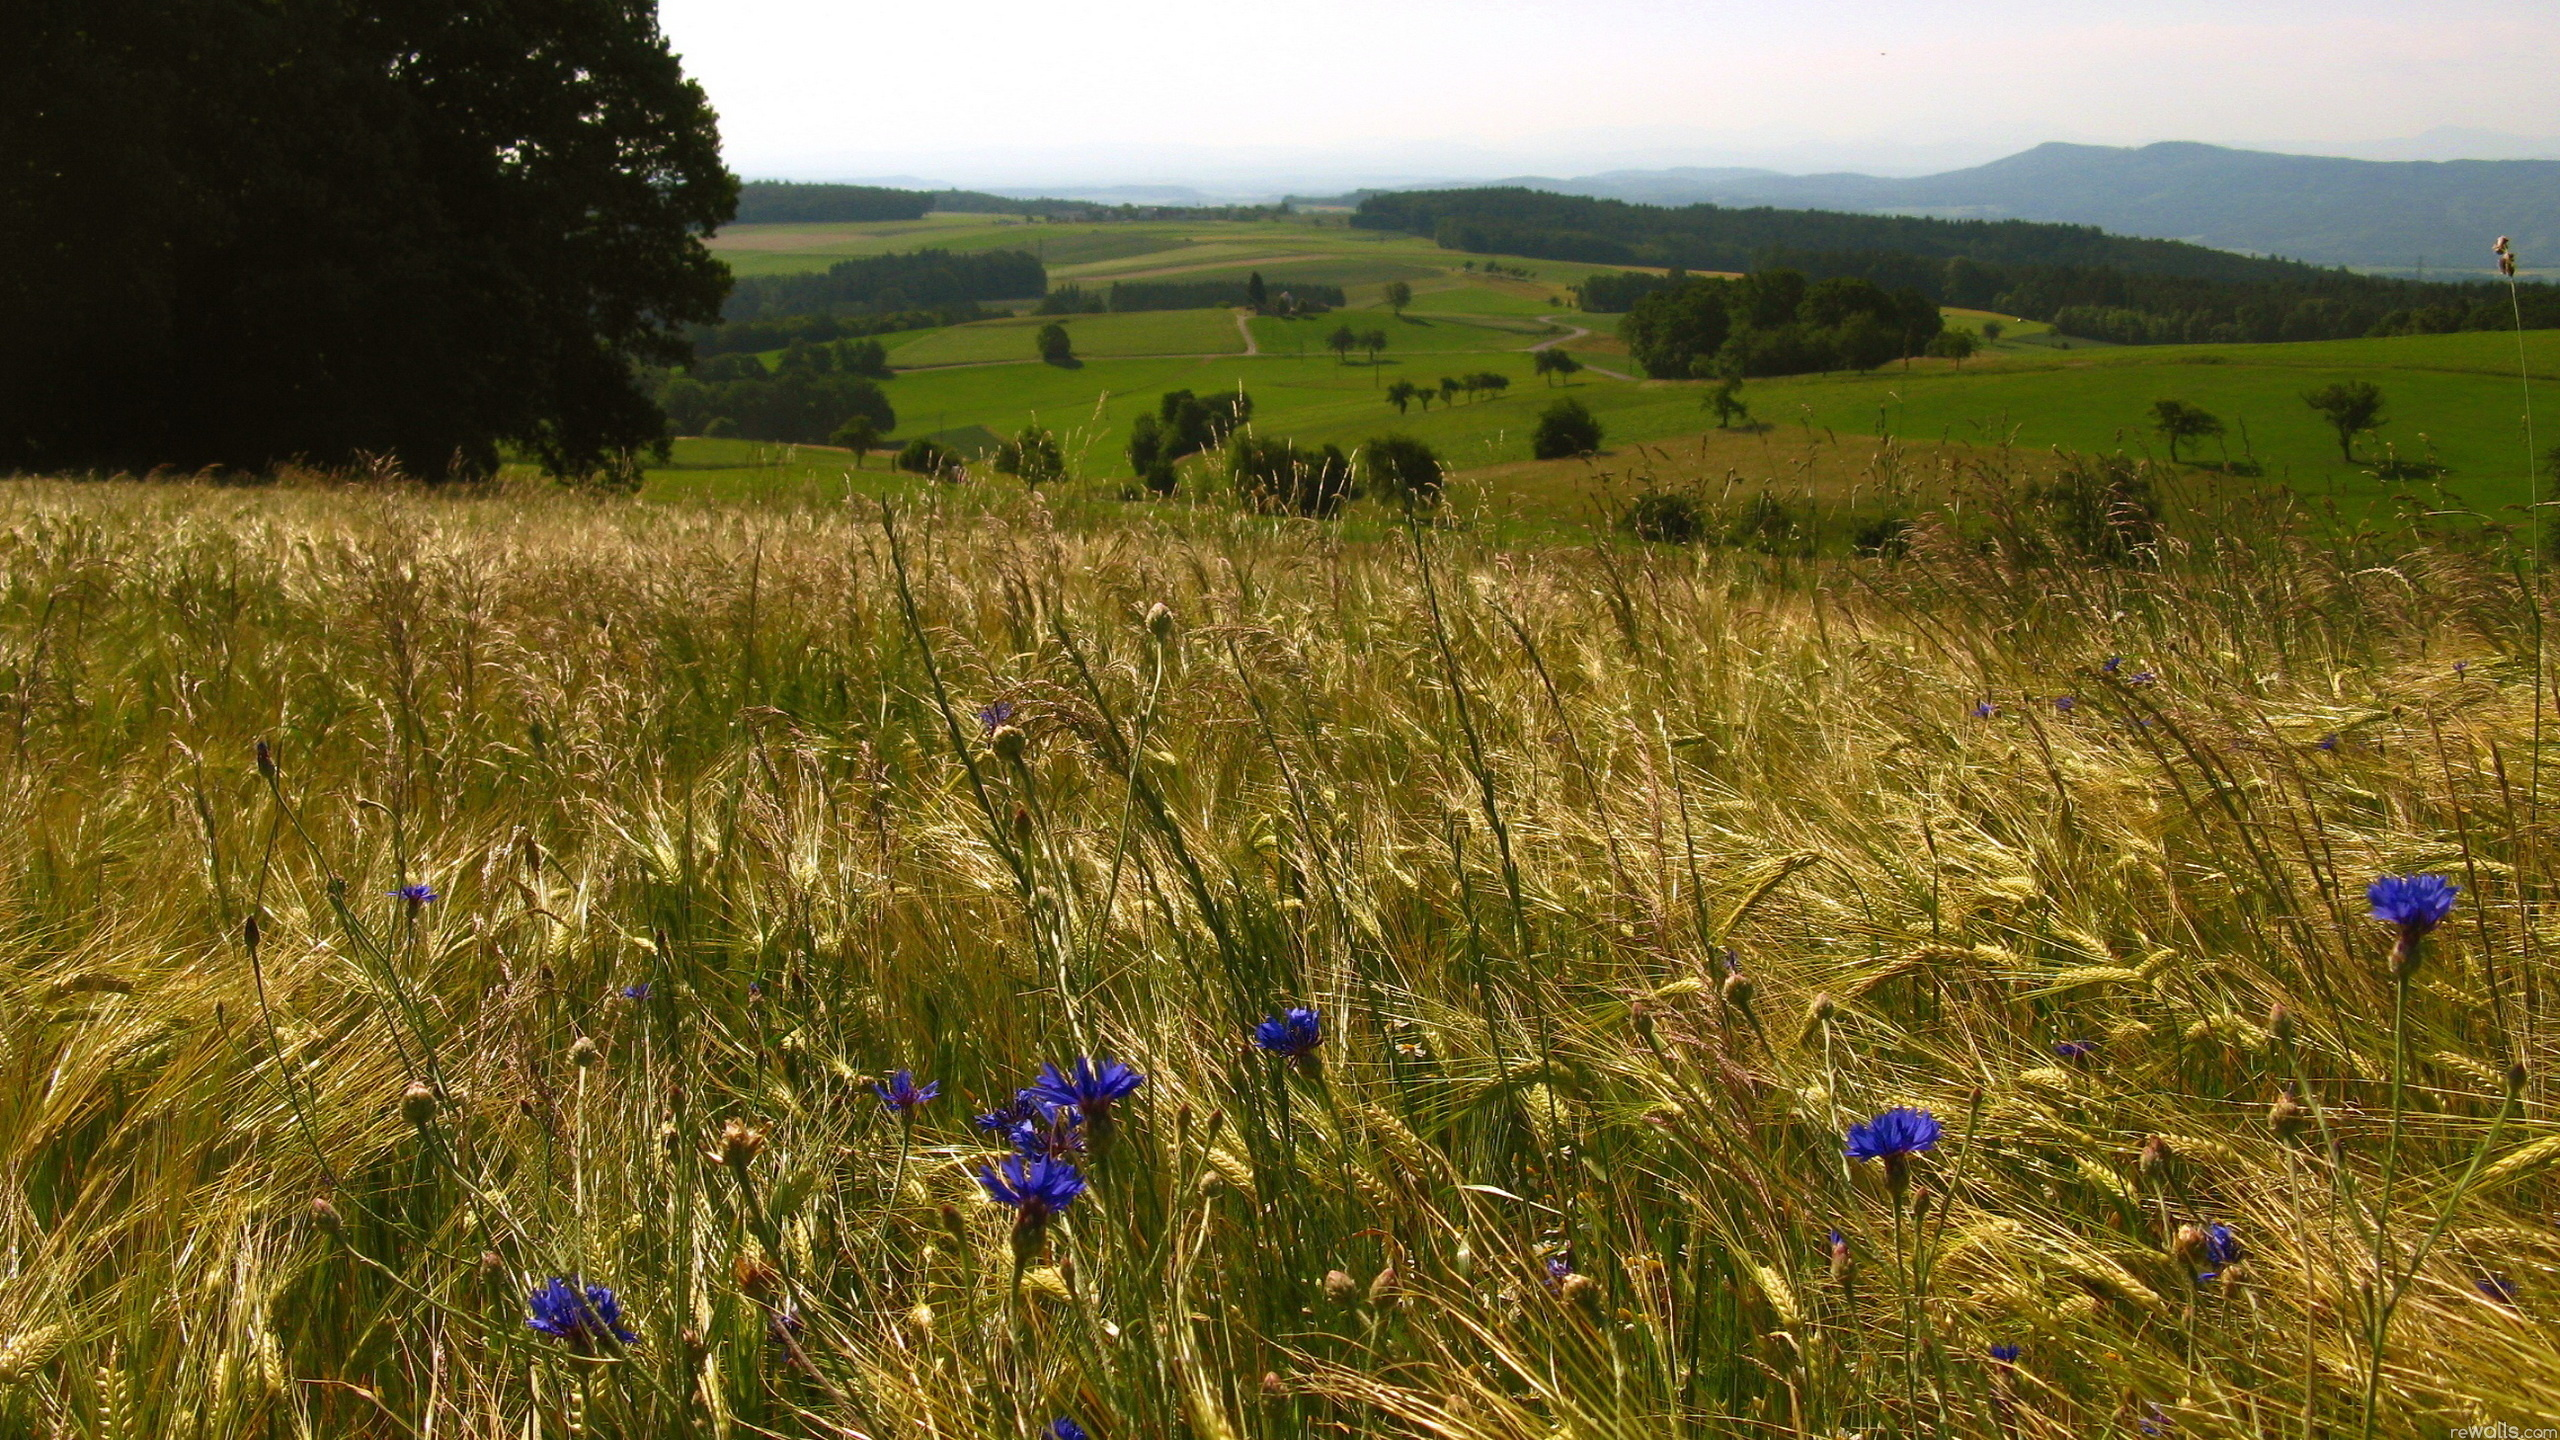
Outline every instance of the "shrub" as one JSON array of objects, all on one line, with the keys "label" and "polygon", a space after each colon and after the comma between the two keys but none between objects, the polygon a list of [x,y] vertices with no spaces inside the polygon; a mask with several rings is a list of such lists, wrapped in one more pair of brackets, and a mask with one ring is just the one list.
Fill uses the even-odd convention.
[{"label": "shrub", "polygon": [[1327,445],[1318,450],[1303,450],[1284,439],[1264,439],[1239,430],[1229,442],[1226,473],[1247,505],[1264,513],[1287,513],[1316,518],[1329,518],[1357,495],[1349,459],[1335,446]]},{"label": "shrub", "polygon": [[1437,454],[1425,443],[1407,436],[1391,436],[1372,439],[1361,449],[1362,471],[1370,489],[1381,494],[1394,494],[1406,505],[1427,509],[1437,505],[1445,485],[1445,470]]},{"label": "shrub", "polygon": [[1634,498],[1619,518],[1617,527],[1641,540],[1685,545],[1698,543],[1708,532],[1708,522],[1704,507],[1695,496],[1685,492],[1648,489]]},{"label": "shrub", "polygon": [[1532,454],[1538,460],[1590,454],[1598,450],[1603,437],[1603,426],[1578,399],[1564,398],[1553,403],[1541,415],[1532,437]]},{"label": "shrub", "polygon": [[2115,561],[2128,560],[2158,537],[2160,509],[2147,474],[2138,463],[2120,454],[2094,460],[2069,456],[2053,481],[2029,489],[2028,498],[2052,533],[2071,551],[2087,558]]},{"label": "shrub", "polygon": [[1052,433],[1036,425],[1024,427],[1015,439],[1003,442],[994,455],[993,467],[998,473],[1015,476],[1034,486],[1064,478],[1066,470],[1061,449]]},{"label": "shrub", "polygon": [[1851,541],[1853,549],[1859,554],[1884,558],[1901,558],[1907,555],[1916,526],[1910,518],[1897,515],[1886,515],[1871,518],[1860,523],[1852,532]]},{"label": "shrub", "polygon": [[919,437],[908,442],[899,452],[894,463],[899,470],[940,479],[955,479],[960,469],[959,456],[928,438]]},{"label": "shrub", "polygon": [[1042,326],[1037,333],[1036,346],[1040,359],[1052,365],[1066,365],[1074,360],[1071,339],[1065,325],[1053,321]]}]

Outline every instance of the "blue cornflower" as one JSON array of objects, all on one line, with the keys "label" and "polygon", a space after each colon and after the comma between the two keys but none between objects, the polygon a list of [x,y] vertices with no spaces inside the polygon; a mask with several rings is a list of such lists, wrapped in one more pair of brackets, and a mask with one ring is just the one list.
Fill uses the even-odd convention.
[{"label": "blue cornflower", "polygon": [[2101,670],[2108,675],[2115,675],[2119,672],[2124,662],[2121,655],[2110,657],[2102,663]]},{"label": "blue cornflower", "polygon": [[2455,673],[2459,678],[2467,673],[2469,662],[2465,660],[2456,660],[2453,667]]},{"label": "blue cornflower", "polygon": [[624,999],[636,1002],[644,1002],[649,999],[651,992],[650,984],[644,981],[622,987],[619,993]]},{"label": "blue cornflower", "polygon": [[1054,1421],[1048,1429],[1052,1440],[1089,1440],[1088,1433],[1071,1418],[1061,1417]]},{"label": "blue cornflower", "polygon": [[2138,1419],[2138,1426],[2143,1434],[2149,1436],[2164,1436],[2172,1432],[2174,1424],[2164,1410],[2156,1403],[2150,1403],[2146,1415]]},{"label": "blue cornflower", "polygon": [[1934,1148],[1943,1132],[1940,1123],[1926,1108],[1898,1107],[1886,1111],[1866,1122],[1849,1126],[1845,1153],[1854,1160],[1891,1160]]},{"label": "blue cornflower", "polygon": [[2057,1058],[2069,1063],[2080,1063],[2092,1058],[2098,1047],[2094,1042],[2072,1040],[2057,1042],[2052,1048]]},{"label": "blue cornflower", "polygon": [[1016,1210],[1011,1244],[1017,1278],[1037,1254],[1049,1222],[1066,1211],[1087,1186],[1074,1164],[1056,1157],[1035,1158],[1017,1155],[1000,1160],[995,1167],[978,1166],[977,1179],[991,1199]]},{"label": "blue cornflower", "polygon": [[2078,702],[2075,696],[2068,695],[2056,696],[2053,703],[2057,712],[2067,714],[2076,709]]},{"label": "blue cornflower", "polygon": [[1321,1042],[1321,1017],[1314,1008],[1297,1007],[1260,1021],[1255,1030],[1255,1043],[1264,1050],[1290,1059],[1302,1059],[1312,1054]]},{"label": "blue cornflower", "polygon": [[2146,686],[2156,683],[2158,678],[2154,672],[2145,669],[2126,678],[2126,683],[2136,686]]},{"label": "blue cornflower", "polygon": [[1013,702],[999,699],[991,702],[977,711],[977,716],[988,735],[1012,722],[1019,709]]},{"label": "blue cornflower", "polygon": [[2406,939],[2421,939],[2447,917],[2454,906],[2460,887],[2441,875],[2380,876],[2367,888],[2374,918],[2398,928]]},{"label": "blue cornflower", "polygon": [[1558,1290],[1566,1278],[1575,1273],[1569,1254],[1559,1253],[1550,1256],[1544,1261],[1542,1283],[1550,1290]]},{"label": "blue cornflower", "polygon": [[2518,1287],[2511,1277],[2501,1273],[2484,1275],[2475,1282],[2476,1287],[2485,1297],[2502,1304],[2511,1304],[2517,1299]]},{"label": "blue cornflower", "polygon": [[1084,1119],[1080,1112],[1050,1104],[1028,1090],[1020,1091],[1009,1108],[973,1117],[977,1127],[1001,1134],[1016,1152],[1030,1158],[1080,1152],[1083,1147],[1078,1129]]},{"label": "blue cornflower", "polygon": [[429,884],[422,882],[404,885],[385,893],[392,897],[401,899],[413,908],[436,901],[441,898],[438,892]]},{"label": "blue cornflower", "polygon": [[1078,1057],[1069,1073],[1053,1063],[1045,1064],[1041,1075],[1023,1094],[1050,1105],[1076,1110],[1082,1115],[1089,1129],[1098,1135],[1110,1123],[1112,1103],[1144,1085],[1144,1075],[1122,1062]]},{"label": "blue cornflower", "polygon": [[1845,1153],[1854,1160],[1881,1160],[1888,1184],[1899,1201],[1908,1184],[1910,1156],[1934,1148],[1941,1135],[1941,1124],[1926,1108],[1899,1107],[1885,1111],[1867,1122],[1848,1127]]},{"label": "blue cornflower", "polygon": [[2315,748],[2325,752],[2335,752],[2339,747],[2339,737],[2333,733],[2323,736],[2315,742]]},{"label": "blue cornflower", "polygon": [[621,1307],[613,1291],[603,1286],[585,1286],[583,1291],[569,1280],[554,1276],[546,1285],[533,1291],[529,1298],[528,1328],[567,1342],[584,1352],[608,1336],[624,1344],[636,1344],[640,1337],[624,1325]]},{"label": "blue cornflower", "polygon": [[873,1088],[886,1108],[906,1116],[940,1094],[939,1082],[929,1082],[921,1086],[916,1084],[911,1070],[901,1069],[885,1084],[875,1084]]},{"label": "blue cornflower", "polygon": [[1992,1345],[1988,1352],[1991,1360],[2004,1365],[2014,1364],[2019,1358],[2023,1348],[2015,1343]]},{"label": "blue cornflower", "polygon": [[2241,1244],[2230,1227],[2220,1222],[2205,1227],[2204,1259],[2214,1268],[2198,1273],[2197,1280],[2201,1283],[2215,1281],[2222,1271],[2241,1258],[2244,1252]]},{"label": "blue cornflower", "polygon": [[1018,1210],[1020,1223],[1041,1224],[1067,1210],[1087,1186],[1075,1165],[1063,1159],[1014,1156],[998,1161],[995,1166],[979,1165],[976,1176],[992,1200]]},{"label": "blue cornflower", "polygon": [[1996,716],[1999,708],[1988,698],[1977,702],[1971,712],[1976,719],[1987,719]]}]

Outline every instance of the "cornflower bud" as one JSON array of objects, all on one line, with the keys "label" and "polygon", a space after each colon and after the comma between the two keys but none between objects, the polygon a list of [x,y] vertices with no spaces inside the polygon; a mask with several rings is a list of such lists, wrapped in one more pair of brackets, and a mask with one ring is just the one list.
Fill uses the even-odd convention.
[{"label": "cornflower bud", "polygon": [[437,1108],[437,1097],[432,1088],[422,1082],[413,1082],[404,1091],[401,1103],[402,1114],[413,1126],[423,1129],[433,1122]]}]

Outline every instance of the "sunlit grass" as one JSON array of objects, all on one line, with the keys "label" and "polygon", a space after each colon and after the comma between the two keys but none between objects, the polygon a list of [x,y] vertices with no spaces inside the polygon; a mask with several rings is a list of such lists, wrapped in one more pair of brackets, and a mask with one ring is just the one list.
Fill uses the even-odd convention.
[{"label": "sunlit grass", "polygon": [[[1,1434],[105,1436],[1031,1436],[1404,1437],[2335,1435],[2360,1428],[2374,1293],[2412,1274],[2385,1338],[2376,1434],[2533,1418],[2560,1386],[2548,822],[2528,607],[2502,557],[2408,536],[2393,550],[2305,540],[2282,513],[2226,497],[2144,564],[2056,561],[2000,476],[1972,476],[1964,543],[1925,526],[1903,562],[1805,563],[1616,542],[1499,550],[1458,529],[1358,531],[1190,510],[1176,522],[901,489],[893,528],[867,488],[748,509],[595,502],[564,494],[14,483],[0,492],[0,698],[9,844],[0,850]],[[1144,1070],[1068,1215],[1024,1252],[970,1173],[997,1143],[969,1124],[1052,1062],[1090,1053]],[[2392,944],[2361,895],[2383,873],[2443,872],[2465,888],[2406,993],[2406,1099],[2390,1196]],[[527,1294],[555,1275],[613,1288],[639,1343],[578,1347],[527,1329]],[[1900,1194],[1841,1151],[1845,1126],[1893,1106],[1925,1106],[1945,1127]],[[1254,1022],[1298,1004],[1322,1010],[1326,1039],[1304,1067],[1254,1049]],[[903,1068],[944,1092],[903,1124],[870,1087]],[[2219,1224],[2242,1254],[2208,1264],[2185,1227]]]}]

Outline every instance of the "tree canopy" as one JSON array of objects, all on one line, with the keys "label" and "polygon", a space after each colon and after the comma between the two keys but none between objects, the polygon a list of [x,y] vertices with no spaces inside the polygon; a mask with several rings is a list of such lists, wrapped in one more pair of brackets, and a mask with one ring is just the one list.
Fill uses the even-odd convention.
[{"label": "tree canopy", "polygon": [[419,474],[485,473],[513,446],[566,474],[621,466],[664,432],[634,368],[685,360],[684,325],[716,320],[729,277],[701,240],[734,212],[738,184],[722,165],[713,112],[670,50],[648,0],[389,0],[18,0],[0,25],[0,317],[13,339],[0,356],[0,468],[268,467],[291,459],[330,465],[387,455]]}]

